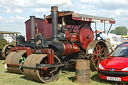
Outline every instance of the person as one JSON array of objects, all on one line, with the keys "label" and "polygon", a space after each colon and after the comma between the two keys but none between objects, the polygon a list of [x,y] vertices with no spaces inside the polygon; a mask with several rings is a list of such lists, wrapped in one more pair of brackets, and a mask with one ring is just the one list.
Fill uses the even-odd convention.
[{"label": "person", "polygon": [[106,40],[107,38],[106,34],[101,32],[98,33],[98,34],[101,40]]},{"label": "person", "polygon": [[109,50],[110,48],[110,52],[114,51],[114,49],[112,45],[110,43],[110,38],[107,38],[105,41],[108,47]]},{"label": "person", "polygon": [[[100,37],[97,37],[101,39],[100,40],[101,40],[105,41],[108,47],[109,50],[110,48],[110,52],[113,51],[114,51],[114,49],[110,43],[110,38],[107,38],[107,35],[105,33],[99,32],[98,35]],[[98,40],[99,40],[99,39],[98,39]]]}]

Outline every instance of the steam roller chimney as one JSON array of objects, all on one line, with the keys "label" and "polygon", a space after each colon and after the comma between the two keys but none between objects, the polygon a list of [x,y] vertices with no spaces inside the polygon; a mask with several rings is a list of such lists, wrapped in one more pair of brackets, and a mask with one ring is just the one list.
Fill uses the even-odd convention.
[{"label": "steam roller chimney", "polygon": [[51,8],[52,22],[52,40],[54,41],[58,41],[58,35],[57,37],[58,33],[57,29],[58,25],[58,7],[56,6],[52,6]]},{"label": "steam roller chimney", "polygon": [[34,40],[35,39],[34,35],[35,37],[35,16],[30,16],[30,24],[31,36],[31,40]]}]

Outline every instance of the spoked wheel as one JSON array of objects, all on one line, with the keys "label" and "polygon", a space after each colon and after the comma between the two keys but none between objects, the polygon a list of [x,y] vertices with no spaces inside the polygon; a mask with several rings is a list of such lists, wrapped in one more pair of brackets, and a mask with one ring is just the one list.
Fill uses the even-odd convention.
[{"label": "spoked wheel", "polygon": [[9,53],[5,61],[5,62],[7,65],[7,70],[10,72],[16,73],[20,73],[20,75],[23,71],[22,67],[18,65],[23,65],[24,64],[24,60],[27,56],[26,55],[26,50],[20,50],[17,52],[13,52]]},{"label": "spoked wheel", "polygon": [[[37,69],[23,68],[23,71],[26,76],[31,79],[34,80],[41,82],[47,83],[48,82],[54,81],[58,79],[61,72],[61,68],[60,67],[56,68],[55,67],[52,67],[48,68],[41,68]],[[48,64],[47,54],[33,54],[29,56],[28,56],[26,60],[25,61],[23,66],[36,67],[36,64]],[[60,61],[58,57],[56,56],[54,56],[54,65],[56,63],[60,63]]]},{"label": "spoked wheel", "polygon": [[5,45],[2,50],[2,58],[5,59],[6,57],[9,53],[9,52],[13,46],[11,45]]},{"label": "spoked wheel", "polygon": [[105,42],[101,41],[92,41],[87,48],[87,54],[89,54],[89,51],[92,51],[92,56],[90,60],[91,62],[90,63],[90,67],[92,71],[98,70],[97,69],[99,64],[102,60],[106,58],[108,53],[109,53],[107,45],[106,46]]},{"label": "spoked wheel", "polygon": [[102,44],[97,44],[94,49],[93,56],[93,62],[94,62],[96,67],[98,67],[99,63],[105,58],[104,55],[105,53],[104,48]]}]

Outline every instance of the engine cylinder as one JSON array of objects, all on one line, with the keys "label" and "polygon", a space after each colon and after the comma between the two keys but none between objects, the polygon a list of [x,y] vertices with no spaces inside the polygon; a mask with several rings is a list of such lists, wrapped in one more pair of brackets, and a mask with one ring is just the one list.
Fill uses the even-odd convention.
[{"label": "engine cylinder", "polygon": [[64,55],[68,55],[73,53],[81,51],[80,50],[80,48],[77,44],[73,43],[75,44],[66,43],[68,44],[64,44]]}]

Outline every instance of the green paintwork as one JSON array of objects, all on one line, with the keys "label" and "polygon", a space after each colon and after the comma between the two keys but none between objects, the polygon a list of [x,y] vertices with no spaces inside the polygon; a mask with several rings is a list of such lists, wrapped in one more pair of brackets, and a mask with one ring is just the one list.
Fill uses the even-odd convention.
[{"label": "green paintwork", "polygon": [[1,36],[0,34],[0,39],[4,39],[2,34]]},{"label": "green paintwork", "polygon": [[7,41],[4,39],[0,39],[0,49],[2,49],[6,44],[7,46]]},{"label": "green paintwork", "polygon": [[8,44],[11,45],[15,46],[16,45],[16,41],[13,41]]}]

